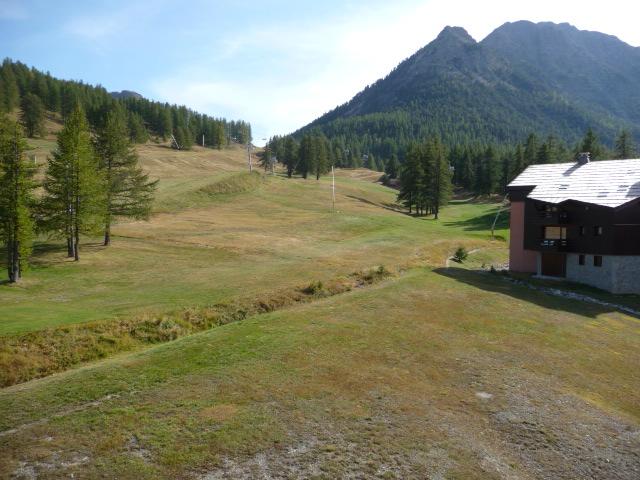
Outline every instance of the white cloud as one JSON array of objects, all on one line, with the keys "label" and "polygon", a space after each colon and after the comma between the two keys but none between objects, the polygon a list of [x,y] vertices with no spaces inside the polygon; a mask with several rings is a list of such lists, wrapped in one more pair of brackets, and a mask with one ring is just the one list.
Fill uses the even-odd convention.
[{"label": "white cloud", "polygon": [[[635,28],[633,15],[616,15],[626,3],[619,0],[610,0],[605,7],[599,2],[543,0],[531,3],[498,0],[445,2],[438,0],[399,0],[381,7],[348,7],[342,16],[331,20],[309,21],[294,26],[290,23],[273,23],[247,29],[235,36],[226,35],[224,40],[214,48],[215,56],[221,63],[212,80],[200,81],[212,74],[187,68],[184,73],[156,82],[151,90],[162,99],[185,104],[208,113],[252,121],[256,139],[293,131],[347,100],[364,87],[385,75],[401,61],[435,38],[446,25],[463,26],[478,41],[505,22],[520,20],[570,22],[579,28],[597,30],[617,35],[629,43],[640,44],[640,33]],[[240,62],[242,58],[257,58],[254,72],[228,78],[224,70],[227,61]]]}]

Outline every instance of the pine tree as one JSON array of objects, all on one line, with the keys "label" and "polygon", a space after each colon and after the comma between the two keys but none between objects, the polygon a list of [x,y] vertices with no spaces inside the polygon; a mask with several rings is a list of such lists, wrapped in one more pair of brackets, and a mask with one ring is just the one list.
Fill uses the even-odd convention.
[{"label": "pine tree", "polygon": [[96,148],[99,158],[99,166],[105,180],[105,201],[104,246],[110,245],[112,223],[119,217],[124,217],[136,219],[147,219],[150,213],[157,181],[151,182],[148,177],[139,166],[137,154],[131,142],[126,122],[126,112],[120,107],[115,107],[107,115],[104,128],[99,132],[96,142]]},{"label": "pine tree", "polygon": [[173,132],[173,122],[170,110],[166,108],[161,111],[160,118],[159,132],[165,142],[170,136]]},{"label": "pine tree", "polygon": [[63,84],[61,91],[61,107],[60,109],[63,119],[67,119],[73,112],[79,104],[79,100],[77,92],[70,84]]},{"label": "pine tree", "polygon": [[46,101],[47,107],[50,111],[56,112],[60,112],[61,108],[61,99],[60,86],[58,82],[50,82],[49,88],[49,92],[48,97]]},{"label": "pine tree", "polygon": [[269,143],[267,143],[260,157],[260,166],[263,167],[265,172],[271,169],[272,163],[273,152],[271,147]]},{"label": "pine tree", "polygon": [[514,178],[524,171],[525,165],[525,160],[524,151],[522,145],[518,144],[515,151],[512,165],[511,165],[509,174],[509,178],[507,178],[507,183],[511,182]]},{"label": "pine tree", "polygon": [[284,145],[284,153],[282,158],[282,162],[286,168],[288,177],[291,178],[296,166],[296,164],[298,157],[298,147],[296,142],[293,137],[290,136],[285,139]]},{"label": "pine tree", "polygon": [[466,189],[470,191],[474,189],[476,182],[475,176],[476,172],[474,166],[474,161],[472,153],[469,148],[466,148],[462,158],[462,170],[461,174],[462,182],[462,186]]},{"label": "pine tree", "polygon": [[329,168],[328,150],[325,138],[321,136],[312,136],[313,149],[311,165],[311,172],[316,175],[316,180],[319,180],[320,176],[326,173]]},{"label": "pine tree", "polygon": [[149,138],[148,132],[144,124],[144,120],[139,114],[134,112],[130,112],[128,119],[128,125],[130,134],[130,138],[132,142],[139,144],[143,144],[147,142]]},{"label": "pine tree", "polygon": [[412,207],[416,204],[416,213],[418,213],[417,209],[419,192],[423,191],[422,190],[423,171],[421,161],[421,148],[417,145],[412,145],[407,152],[405,164],[403,166],[400,173],[400,190],[397,198],[405,207],[409,209],[409,213],[412,213]]},{"label": "pine tree", "polygon": [[44,228],[67,238],[68,255],[79,261],[79,240],[81,234],[96,234],[104,225],[104,179],[99,170],[97,160],[92,147],[90,132],[84,112],[79,105],[69,115],[62,130],[58,133],[57,148],[49,162],[44,183],[44,196],[42,201],[43,221]]},{"label": "pine tree", "polygon": [[633,139],[627,130],[622,130],[616,139],[615,144],[615,159],[630,159],[635,158],[636,154],[636,149],[634,144]]},{"label": "pine tree", "polygon": [[32,250],[32,243],[34,235],[34,224],[31,213],[33,202],[32,192],[36,185],[32,178],[36,170],[25,158],[26,143],[22,137],[22,130],[17,123],[0,119],[0,241],[6,246],[8,278],[11,283],[19,281],[27,267],[27,262]]},{"label": "pine tree", "polygon": [[445,147],[438,138],[433,138],[427,144],[426,150],[431,157],[432,172],[430,184],[431,184],[430,192],[430,206],[433,211],[436,221],[439,217],[440,208],[449,202],[453,188],[451,182],[452,174],[446,153]]},{"label": "pine tree", "polygon": [[580,152],[575,153],[587,152],[591,154],[590,156],[592,160],[600,160],[602,156],[603,149],[598,139],[593,130],[589,128],[586,133],[580,145]]},{"label": "pine tree", "polygon": [[530,134],[526,140],[523,155],[524,153],[524,166],[526,167],[535,164],[537,157],[539,148],[537,136],[534,134]]},{"label": "pine tree", "polygon": [[4,112],[6,111],[6,95],[4,83],[2,78],[1,71],[0,72],[0,115]]},{"label": "pine tree", "polygon": [[28,137],[35,137],[36,135],[40,137],[44,136],[45,132],[44,125],[44,118],[45,108],[43,103],[39,97],[32,93],[27,93],[22,99],[20,120],[24,127]]},{"label": "pine tree", "polygon": [[393,154],[390,159],[386,164],[385,169],[385,173],[390,177],[388,178],[396,179],[399,173],[400,166],[397,155]]},{"label": "pine tree", "polygon": [[17,81],[10,60],[5,59],[0,70],[0,78],[1,76],[4,90],[4,111],[10,112],[17,108],[20,102],[20,93]]},{"label": "pine tree", "polygon": [[310,135],[306,135],[302,138],[298,152],[298,160],[296,166],[296,170],[304,179],[308,179],[308,175],[312,168],[315,155],[314,149],[315,145],[313,139]]}]

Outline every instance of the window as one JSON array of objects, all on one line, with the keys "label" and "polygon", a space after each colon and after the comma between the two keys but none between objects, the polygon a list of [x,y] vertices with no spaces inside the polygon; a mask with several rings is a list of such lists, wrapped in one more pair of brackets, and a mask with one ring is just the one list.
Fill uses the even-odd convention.
[{"label": "window", "polygon": [[599,226],[594,226],[594,236],[602,236],[603,232],[603,227]]},{"label": "window", "polygon": [[580,226],[579,229],[579,235],[581,236],[585,236],[586,232],[586,230],[585,226]]},{"label": "window", "polygon": [[584,266],[585,264],[585,256],[584,254],[580,254],[578,258],[578,261],[579,265]]},{"label": "window", "polygon": [[603,257],[598,255],[594,256],[594,266],[597,267],[602,267],[603,263]]},{"label": "window", "polygon": [[550,240],[563,240],[567,238],[567,229],[564,227],[560,227],[550,226],[548,227],[544,227],[544,238]]}]

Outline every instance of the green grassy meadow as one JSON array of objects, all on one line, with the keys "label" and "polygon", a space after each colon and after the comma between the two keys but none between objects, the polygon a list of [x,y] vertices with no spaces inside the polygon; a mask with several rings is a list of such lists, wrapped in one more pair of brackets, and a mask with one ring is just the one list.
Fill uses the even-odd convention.
[{"label": "green grassy meadow", "polygon": [[[149,222],[122,223],[114,229],[113,247],[102,248],[98,239],[87,239],[79,265],[67,260],[59,242],[44,239],[38,244],[33,269],[19,286],[0,285],[0,338],[44,341],[53,332],[71,335],[74,329],[99,325],[103,336],[118,322],[244,301],[263,302],[321,281],[325,287],[382,265],[392,274],[373,283],[361,284],[303,302],[282,302],[278,308],[162,343],[132,347],[43,378],[0,389],[0,477],[33,478],[287,478],[638,478],[640,442],[640,320],[607,308],[542,294],[483,270],[506,261],[508,233],[505,213],[493,241],[488,233],[499,204],[459,198],[443,211],[440,220],[412,217],[397,210],[394,191],[374,182],[376,176],[363,170],[337,172],[337,211],[332,213],[330,179],[302,180],[247,172],[243,150],[175,152],[150,143],[139,148],[143,164],[160,183],[155,213]],[[447,264],[447,258],[461,245],[474,252],[463,265]]]},{"label": "green grassy meadow", "polygon": [[[174,154],[168,149],[156,146],[155,150],[169,157],[153,171],[160,179],[156,214],[150,221],[122,224],[115,227],[113,246],[107,249],[100,246],[100,239],[87,239],[80,264],[67,261],[61,241],[37,245],[33,268],[20,286],[0,288],[0,334],[14,334],[67,324],[218,302],[248,292],[262,292],[317,280],[324,280],[378,264],[391,266],[424,262],[439,266],[460,243],[475,247],[481,244],[496,250],[504,250],[504,242],[489,243],[485,224],[473,224],[470,220],[482,216],[491,221],[496,207],[488,204],[457,203],[446,209],[440,222],[409,217],[381,207],[394,202],[394,192],[377,184],[339,175],[337,181],[339,213],[331,213],[330,181],[324,177],[320,182],[238,172],[244,167],[244,153],[241,149],[228,153],[199,151]],[[192,157],[193,165],[178,172],[171,171],[176,156],[184,162]],[[149,166],[154,147],[143,147],[143,163]]]}]

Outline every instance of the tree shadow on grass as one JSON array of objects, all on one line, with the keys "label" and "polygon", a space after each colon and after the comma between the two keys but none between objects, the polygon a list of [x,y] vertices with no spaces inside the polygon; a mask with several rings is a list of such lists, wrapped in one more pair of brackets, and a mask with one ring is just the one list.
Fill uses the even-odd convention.
[{"label": "tree shadow on grass", "polygon": [[[515,284],[498,275],[493,275],[487,272],[479,272],[456,267],[434,269],[435,273],[465,284],[490,292],[506,295],[551,310],[556,310],[592,318],[598,317],[599,315],[618,311],[616,308],[582,301],[576,299],[562,298],[529,288],[527,286]],[[616,299],[611,299],[611,303],[616,303]]]},{"label": "tree shadow on grass", "polygon": [[[446,226],[461,228],[466,231],[490,231],[497,214],[497,208],[495,211],[487,213],[486,214],[470,218],[465,220],[444,222]],[[509,211],[503,211],[497,221],[495,228],[497,230],[505,230],[509,228]]]},{"label": "tree shadow on grass", "polygon": [[[34,245],[33,254],[30,259],[30,263],[35,266],[44,267],[66,263],[73,260],[67,256],[67,247],[65,243],[45,242],[47,243],[38,243]],[[80,254],[91,252],[95,252],[105,248],[102,243],[94,242],[96,243],[81,243],[80,248]]]},{"label": "tree shadow on grass", "polygon": [[414,215],[400,209],[398,205],[389,203],[377,203],[370,200],[352,195],[346,195],[346,197],[366,204],[385,209],[391,211],[409,216],[414,216]]}]

